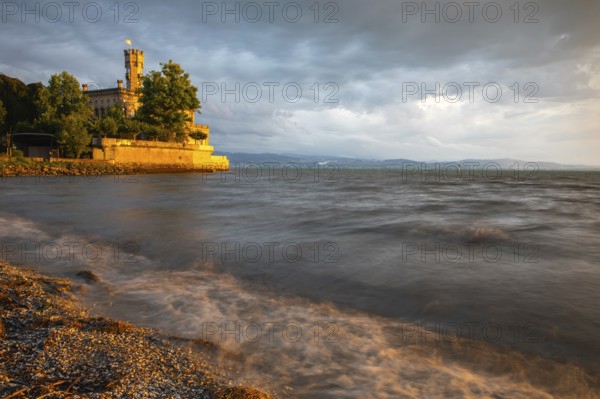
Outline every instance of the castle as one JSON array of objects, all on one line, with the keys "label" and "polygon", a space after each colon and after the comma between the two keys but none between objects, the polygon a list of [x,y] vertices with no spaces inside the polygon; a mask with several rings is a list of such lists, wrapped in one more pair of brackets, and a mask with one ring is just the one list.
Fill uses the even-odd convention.
[{"label": "castle", "polygon": [[[142,85],[144,64],[144,51],[137,49],[124,49],[126,77],[126,87],[123,87],[123,80],[117,80],[117,88],[90,90],[87,84],[82,85],[83,91],[89,98],[91,104],[94,109],[95,115],[100,118],[104,117],[112,106],[117,105],[122,109],[125,116],[129,118],[133,117],[138,109],[140,104],[140,96],[139,91]],[[195,124],[195,110],[190,110],[188,116],[191,120],[190,125],[188,126],[190,133],[199,132],[204,133],[208,137],[204,140],[201,140],[201,144],[209,145],[210,130],[208,126],[204,125]]]},{"label": "castle", "polygon": [[[206,138],[202,140],[196,140],[190,137],[183,143],[169,143],[153,141],[116,139],[110,138],[94,138],[92,144],[92,159],[118,162],[132,162],[148,164],[181,165],[197,169],[216,170],[229,170],[229,160],[225,157],[212,155],[214,149],[210,144],[210,130],[208,126],[195,124],[195,110],[190,110],[188,115],[192,121],[188,127],[191,133],[201,132],[205,134]],[[142,86],[144,62],[144,51],[137,49],[124,49],[126,76],[126,87],[123,87],[123,81],[118,79],[116,88],[92,90],[86,84],[82,85],[83,92],[87,95],[97,117],[101,118],[105,116],[110,108],[117,105],[122,109],[126,117],[130,118],[134,116],[140,105],[140,97],[139,90]]]},{"label": "castle", "polygon": [[84,93],[88,95],[90,102],[94,109],[97,117],[101,118],[105,116],[109,108],[117,104],[123,109],[125,116],[130,118],[134,116],[139,106],[139,95],[137,92],[141,87],[143,77],[144,59],[144,52],[136,49],[124,49],[125,57],[126,78],[127,84],[126,88],[123,87],[123,80],[117,80],[117,88],[93,90],[89,90],[87,84],[82,85]]}]

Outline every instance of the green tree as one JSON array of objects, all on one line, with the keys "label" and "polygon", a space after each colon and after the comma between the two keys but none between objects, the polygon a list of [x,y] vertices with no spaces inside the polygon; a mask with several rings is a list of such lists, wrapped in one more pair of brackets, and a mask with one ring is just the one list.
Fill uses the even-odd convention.
[{"label": "green tree", "polygon": [[78,119],[83,121],[88,120],[93,116],[93,109],[87,97],[82,91],[76,78],[65,71],[60,73],[52,75],[47,86],[39,92],[37,97],[36,102],[40,111],[40,116],[36,121],[36,125],[41,126],[51,133],[57,134],[63,127],[64,119],[70,116],[74,116]]},{"label": "green tree", "polygon": [[92,136],[88,133],[86,125],[87,120],[82,118],[80,115],[73,114],[62,118],[60,127],[58,133],[58,142],[63,150],[63,153],[66,157],[77,158],[77,160],[86,149],[90,143]]},{"label": "green tree", "polygon": [[118,122],[113,118],[109,116],[108,116],[101,119],[99,124],[99,128],[100,134],[105,135],[108,137],[117,137],[118,129]]},{"label": "green tree", "polygon": [[0,99],[0,125],[3,125],[4,121],[6,117],[7,112],[5,108],[4,107],[3,103]]},{"label": "green tree", "polygon": [[7,113],[5,117],[4,123],[0,123],[0,131],[14,131],[15,127],[20,123],[29,123],[31,125],[38,116],[38,110],[35,104],[34,100],[37,94],[44,86],[40,83],[35,83],[26,85],[18,79],[10,77],[0,73],[0,101],[2,101]]},{"label": "green tree", "polygon": [[[6,117],[7,112],[3,105],[2,101],[0,99],[0,126],[2,126]],[[4,132],[0,130],[0,149],[3,153],[5,149],[8,141],[8,137],[2,137]]]},{"label": "green tree", "polygon": [[92,121],[93,110],[88,98],[81,89],[79,83],[75,77],[66,72],[52,75],[47,86],[39,92],[36,101],[41,115],[35,121],[36,128],[56,135],[65,156],[79,158],[92,139],[87,128],[96,129]]},{"label": "green tree", "polygon": [[113,105],[107,109],[106,116],[111,118],[113,119],[120,125],[127,119],[125,116],[123,109],[117,104]]},{"label": "green tree", "polygon": [[144,129],[144,124],[136,120],[130,119],[125,118],[119,126],[119,130],[118,133],[120,138],[127,139],[136,139],[139,134],[141,134]]},{"label": "green tree", "polygon": [[188,135],[195,140],[204,140],[208,137],[206,133],[200,132],[195,132]]},{"label": "green tree", "polygon": [[32,123],[33,122],[23,121],[18,121],[11,131],[16,132],[35,132],[37,126]]},{"label": "green tree", "polygon": [[192,85],[189,78],[189,74],[185,73],[181,66],[171,61],[162,65],[162,72],[152,71],[143,78],[143,85],[141,91],[141,104],[136,116],[141,121],[157,128],[154,132],[159,140],[168,141],[184,141],[190,130],[190,124],[193,120],[193,114],[200,109],[200,102],[197,97],[197,88]]},{"label": "green tree", "polygon": [[122,109],[116,104],[107,109],[106,115],[100,119],[93,117],[89,119],[87,126],[88,130],[94,137],[99,136],[105,136],[113,138],[122,136],[119,134],[127,128],[127,119],[126,119]]}]

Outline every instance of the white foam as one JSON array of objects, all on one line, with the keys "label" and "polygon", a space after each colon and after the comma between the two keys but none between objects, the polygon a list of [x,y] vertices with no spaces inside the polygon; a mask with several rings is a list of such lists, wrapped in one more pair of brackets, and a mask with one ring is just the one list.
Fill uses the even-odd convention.
[{"label": "white foam", "polygon": [[[277,390],[287,386],[295,397],[349,398],[448,397],[485,397],[495,395],[514,398],[549,398],[560,392],[578,393],[582,398],[591,393],[583,374],[576,366],[563,365],[547,360],[528,358],[516,352],[504,351],[482,342],[473,341],[457,343],[449,339],[422,339],[420,327],[412,326],[408,334],[407,323],[369,315],[344,311],[330,304],[316,304],[300,298],[272,296],[258,287],[246,287],[230,275],[214,272],[206,264],[183,271],[147,271],[122,281],[116,274],[108,278],[113,288],[111,295],[113,304],[123,300],[123,306],[112,311],[123,317],[182,337],[212,341],[224,349],[220,363],[241,369],[244,380],[270,386]],[[263,329],[259,335],[257,326]]]}]

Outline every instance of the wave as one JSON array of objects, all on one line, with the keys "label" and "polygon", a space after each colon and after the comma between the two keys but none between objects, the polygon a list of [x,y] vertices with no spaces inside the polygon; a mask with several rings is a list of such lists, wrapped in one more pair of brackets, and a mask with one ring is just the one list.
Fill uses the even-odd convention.
[{"label": "wave", "polygon": [[[377,184],[365,192],[360,180],[349,187],[358,195],[343,197],[344,186],[314,186],[313,191],[297,185],[203,185],[191,178],[153,176],[153,186],[106,186],[99,183],[86,189],[74,188],[79,202],[54,187],[40,187],[38,198],[50,197],[43,210],[14,196],[3,197],[0,230],[3,256],[14,262],[73,278],[79,297],[99,312],[193,340],[208,340],[220,348],[214,355],[221,365],[238,369],[242,380],[270,385],[284,397],[320,398],[475,397],[600,397],[598,375],[584,361],[599,348],[593,339],[599,327],[594,306],[597,271],[595,198],[575,198],[566,191],[542,201],[541,185],[508,190],[501,186],[475,185],[467,191],[473,194],[465,199],[465,188],[449,189],[452,185]],[[259,243],[278,240],[298,242],[309,252],[315,242],[334,243],[340,247],[340,263],[282,262],[218,265],[197,261],[203,241],[248,243],[248,239]],[[513,345],[493,339],[494,325],[514,319],[538,321],[546,334],[539,345]],[[477,243],[475,261],[452,262],[431,257],[432,242]],[[499,263],[481,261],[481,248],[497,242],[506,255]],[[580,218],[555,217],[563,196],[576,205]],[[529,247],[516,257],[510,250],[531,242],[541,244],[536,263],[528,263]],[[426,262],[417,254],[403,259],[403,242],[427,250]],[[466,319],[483,321],[472,338]],[[77,276],[80,271],[91,271],[98,281],[87,281]],[[132,241],[114,242],[120,235],[140,242],[143,252]],[[4,214],[11,209],[32,219]],[[167,191],[176,187],[178,196]],[[512,338],[513,330],[503,336]]]},{"label": "wave", "polygon": [[157,328],[184,338],[206,340],[223,349],[217,353],[218,363],[238,370],[245,382],[265,384],[276,391],[287,386],[287,395],[302,398],[323,398],[474,397],[489,396],[523,398],[549,398],[555,396],[591,397],[598,394],[593,385],[598,382],[577,366],[501,348],[481,340],[467,339],[457,334],[454,328],[440,328],[437,332],[431,325],[400,321],[342,309],[329,303],[316,303],[294,296],[276,296],[259,286],[248,286],[231,275],[215,271],[209,263],[199,263],[178,271],[143,271],[127,278],[114,271],[101,277],[111,290],[90,291],[87,300],[96,303],[110,301],[110,315],[132,319],[136,323]]},{"label": "wave", "polygon": [[369,233],[390,235],[403,238],[438,239],[454,240],[456,242],[483,243],[494,243],[507,241],[511,239],[509,231],[501,227],[481,224],[463,225],[453,224],[445,226],[434,222],[417,222],[412,220],[399,222],[383,224],[355,229],[351,233],[360,234]]}]

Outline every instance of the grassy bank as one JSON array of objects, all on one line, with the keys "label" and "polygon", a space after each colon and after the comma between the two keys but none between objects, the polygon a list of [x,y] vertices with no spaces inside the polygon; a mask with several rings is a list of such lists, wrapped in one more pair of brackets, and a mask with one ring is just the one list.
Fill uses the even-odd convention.
[{"label": "grassy bank", "polygon": [[225,376],[215,372],[201,357],[190,350],[174,344],[174,339],[162,336],[154,330],[136,327],[130,324],[94,315],[79,305],[71,291],[70,280],[47,277],[0,262],[0,398],[128,398],[132,397],[155,398],[241,398],[260,399],[271,397],[255,389],[232,384]]}]

